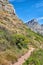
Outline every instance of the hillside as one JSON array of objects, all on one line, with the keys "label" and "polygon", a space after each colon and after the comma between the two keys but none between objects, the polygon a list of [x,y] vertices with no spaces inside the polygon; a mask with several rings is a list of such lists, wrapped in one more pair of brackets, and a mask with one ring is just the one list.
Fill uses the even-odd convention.
[{"label": "hillside", "polygon": [[14,10],[12,5],[10,4],[9,3],[7,0],[0,0],[0,65],[7,65],[15,63],[17,60],[19,58],[23,55],[28,51],[30,46],[34,47],[35,48],[39,48],[43,49],[43,36],[40,35],[35,33],[28,28],[17,16]]},{"label": "hillside", "polygon": [[37,19],[33,19],[26,23],[26,24],[29,28],[35,32],[40,34],[43,35],[43,23],[41,26],[38,22]]},{"label": "hillside", "polygon": [[31,54],[30,58],[27,59],[25,63],[22,64],[25,65],[43,65],[43,49],[37,49],[36,51]]}]

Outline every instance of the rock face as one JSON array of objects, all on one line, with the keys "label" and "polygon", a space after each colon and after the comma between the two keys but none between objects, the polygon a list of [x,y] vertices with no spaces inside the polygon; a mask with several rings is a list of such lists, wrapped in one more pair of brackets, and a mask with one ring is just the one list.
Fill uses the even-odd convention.
[{"label": "rock face", "polygon": [[28,26],[31,30],[41,34],[43,35],[43,25],[40,25],[36,19],[34,19],[30,21],[25,24],[28,25]]},{"label": "rock face", "polygon": [[43,28],[43,23],[41,26],[42,30]]},{"label": "rock face", "polygon": [[[12,5],[7,1],[9,0],[0,0],[0,28],[3,29],[10,31],[12,33],[13,32],[14,33],[18,32],[16,33],[21,33],[25,34],[25,31],[23,27],[24,27],[23,22],[21,22],[21,21],[17,16],[15,12],[15,8],[14,10],[13,5]],[[22,30],[21,31],[21,29],[22,29]],[[22,31],[24,32],[21,32]]]},{"label": "rock face", "polygon": [[2,10],[6,11],[11,14],[16,12],[15,11],[15,10],[11,4],[9,4],[8,0],[0,0],[0,10],[4,9]]},{"label": "rock face", "polygon": [[5,10],[9,12],[10,13],[14,13],[14,10],[12,5],[11,4],[7,4],[5,7]]}]

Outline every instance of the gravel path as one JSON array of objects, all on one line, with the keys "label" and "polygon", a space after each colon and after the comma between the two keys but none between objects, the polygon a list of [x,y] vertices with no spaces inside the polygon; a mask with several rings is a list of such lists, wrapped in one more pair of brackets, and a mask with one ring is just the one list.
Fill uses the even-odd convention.
[{"label": "gravel path", "polygon": [[22,57],[17,60],[19,61],[12,65],[22,65],[25,61],[26,60],[30,57],[31,54],[34,50],[34,48],[30,48],[28,52],[23,56],[20,56]]}]

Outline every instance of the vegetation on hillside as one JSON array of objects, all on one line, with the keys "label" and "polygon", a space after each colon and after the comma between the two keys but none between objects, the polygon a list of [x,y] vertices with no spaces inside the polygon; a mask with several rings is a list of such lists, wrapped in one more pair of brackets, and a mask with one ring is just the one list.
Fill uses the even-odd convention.
[{"label": "vegetation on hillside", "polygon": [[[26,33],[27,31],[26,35],[15,33],[17,34],[11,33],[10,32],[0,29],[0,61],[1,59],[0,64],[5,64],[11,62],[12,63],[16,62],[19,57],[21,57],[21,55],[25,54],[28,50],[30,45],[36,48],[41,48],[39,47],[43,48],[40,46],[43,46],[42,41],[43,43],[43,36],[41,36],[35,33],[29,29],[26,29]],[[1,61],[4,59],[4,62]],[[6,62],[5,63],[5,61],[6,61]]]},{"label": "vegetation on hillside", "polygon": [[[29,58],[25,61],[26,62],[22,64],[25,65],[43,65],[43,36],[39,35],[41,34],[36,33],[32,32],[34,31],[28,30],[29,34],[27,35],[30,39],[31,37],[31,41],[30,41],[32,46],[35,48],[36,48],[34,52],[31,54],[30,58]],[[29,31],[30,31],[30,32],[29,33]]]},{"label": "vegetation on hillside", "polygon": [[30,57],[30,58],[27,59],[25,63],[22,64],[25,65],[43,65],[43,50],[41,49],[37,49],[39,50],[34,51]]},{"label": "vegetation on hillside", "polygon": [[[29,44],[27,44],[29,41],[26,36],[25,36],[21,34],[9,34],[8,32],[1,29],[0,30],[0,60],[3,60],[3,59],[7,61],[8,63],[8,61],[12,63],[13,63],[18,60],[16,59],[22,56],[20,55],[22,55],[27,51],[28,47],[27,45]],[[2,61],[0,61],[0,64],[2,64],[5,62],[2,63]]]}]

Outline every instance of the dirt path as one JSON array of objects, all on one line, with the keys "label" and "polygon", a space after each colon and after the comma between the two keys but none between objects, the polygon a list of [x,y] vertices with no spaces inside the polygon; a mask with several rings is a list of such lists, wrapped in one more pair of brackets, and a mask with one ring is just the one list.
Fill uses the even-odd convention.
[{"label": "dirt path", "polygon": [[35,48],[30,48],[28,52],[23,56],[20,56],[22,57],[17,60],[19,61],[12,65],[22,65],[25,61],[26,60],[30,57],[32,51],[33,53],[34,49]]}]

